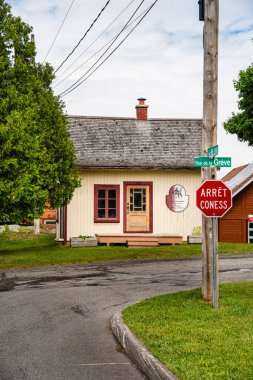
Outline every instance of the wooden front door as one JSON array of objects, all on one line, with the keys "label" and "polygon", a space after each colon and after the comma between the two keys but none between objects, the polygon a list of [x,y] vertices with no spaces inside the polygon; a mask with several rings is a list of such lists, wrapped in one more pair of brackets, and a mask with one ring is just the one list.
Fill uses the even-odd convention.
[{"label": "wooden front door", "polygon": [[151,184],[141,183],[125,183],[125,232],[152,232],[152,217],[151,213],[152,195],[152,188]]}]

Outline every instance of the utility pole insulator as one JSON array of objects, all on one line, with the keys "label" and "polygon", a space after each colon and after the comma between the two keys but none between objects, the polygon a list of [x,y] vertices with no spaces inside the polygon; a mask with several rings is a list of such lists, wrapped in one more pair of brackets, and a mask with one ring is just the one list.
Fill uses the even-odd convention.
[{"label": "utility pole insulator", "polygon": [[204,5],[205,7],[204,1],[206,0],[200,0],[198,1],[199,7],[199,21],[204,21],[205,12],[204,11]]}]

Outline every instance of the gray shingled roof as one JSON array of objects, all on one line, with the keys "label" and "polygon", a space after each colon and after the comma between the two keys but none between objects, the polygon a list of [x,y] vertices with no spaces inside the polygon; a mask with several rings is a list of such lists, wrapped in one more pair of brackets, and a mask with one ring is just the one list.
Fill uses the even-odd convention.
[{"label": "gray shingled roof", "polygon": [[70,136],[74,144],[79,168],[144,168],[167,169],[193,169],[194,157],[201,156],[201,132],[202,120],[198,119],[173,120],[171,119],[150,119],[147,121],[142,121],[131,118],[87,117],[76,116],[68,116]]}]

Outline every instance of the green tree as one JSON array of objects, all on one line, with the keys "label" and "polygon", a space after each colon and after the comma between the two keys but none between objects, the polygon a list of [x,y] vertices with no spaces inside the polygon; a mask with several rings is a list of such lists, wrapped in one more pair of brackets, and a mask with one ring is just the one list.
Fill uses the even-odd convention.
[{"label": "green tree", "polygon": [[253,146],[253,64],[251,64],[245,71],[241,70],[237,81],[234,81],[234,85],[235,89],[238,93],[239,100],[238,103],[239,112],[237,114],[233,113],[231,117],[224,123],[224,127],[226,131],[232,134],[236,134],[240,141],[248,142],[249,146]]},{"label": "green tree", "polygon": [[19,222],[25,219],[39,218],[47,200],[53,208],[69,204],[75,188],[80,185],[76,170],[76,164],[73,144],[70,140],[67,128],[67,120],[63,110],[64,106],[58,97],[54,96],[51,87],[53,77],[53,68],[48,64],[35,63],[36,54],[35,45],[31,38],[32,28],[25,23],[20,18],[12,16],[10,7],[4,0],[0,0],[0,146],[0,220],[7,215],[14,221]]}]

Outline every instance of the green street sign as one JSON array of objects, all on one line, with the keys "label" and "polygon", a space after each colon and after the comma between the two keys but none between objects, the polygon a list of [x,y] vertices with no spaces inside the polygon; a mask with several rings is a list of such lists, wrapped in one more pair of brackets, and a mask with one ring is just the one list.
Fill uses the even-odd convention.
[{"label": "green street sign", "polygon": [[209,161],[210,163],[210,159],[207,157],[195,157],[194,160],[194,167],[208,167],[210,166]]},{"label": "green street sign", "polygon": [[213,159],[209,159],[210,165],[210,166],[225,167],[230,167],[232,166],[231,161],[231,157],[217,157]]},{"label": "green street sign", "polygon": [[194,160],[194,167],[208,167],[212,166],[221,167],[231,167],[231,157],[219,157],[212,159],[211,159],[208,157],[195,157]]},{"label": "green street sign", "polygon": [[208,157],[210,158],[218,155],[218,145],[214,145],[216,146],[213,146],[209,148],[208,149]]}]

